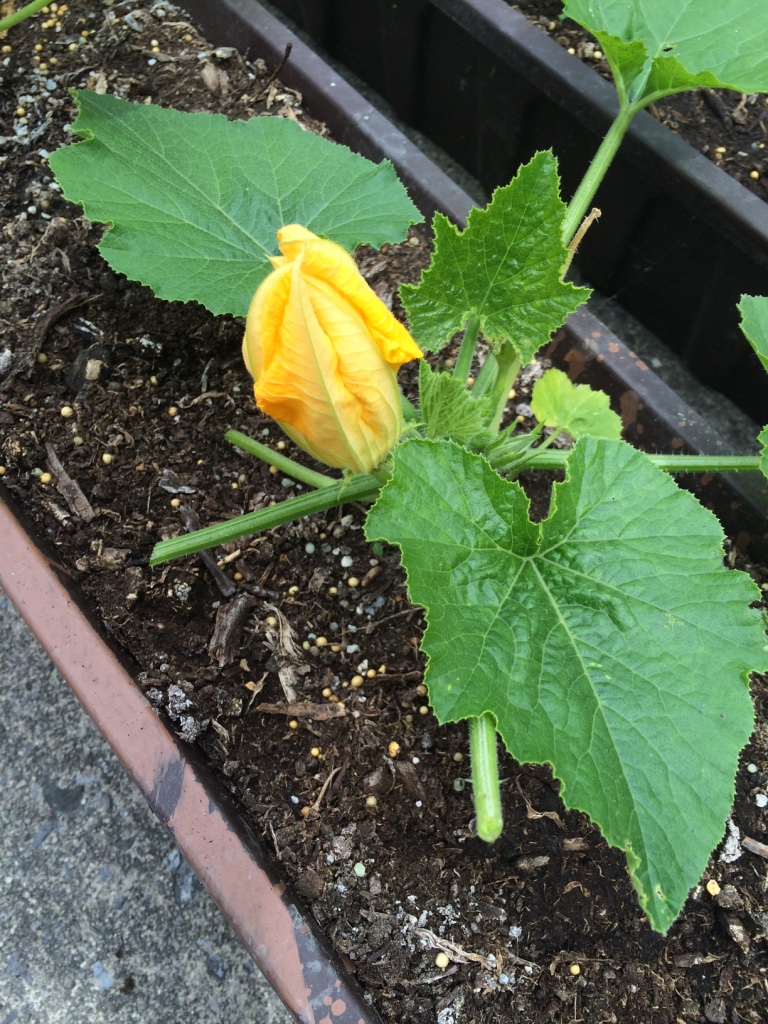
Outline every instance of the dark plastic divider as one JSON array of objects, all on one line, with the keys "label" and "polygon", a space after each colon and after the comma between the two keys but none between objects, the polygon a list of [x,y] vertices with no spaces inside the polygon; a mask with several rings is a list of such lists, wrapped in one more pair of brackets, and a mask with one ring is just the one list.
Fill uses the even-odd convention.
[{"label": "dark plastic divider", "polygon": [[[508,181],[518,165],[538,149],[553,148],[559,159],[566,194],[572,193],[617,108],[613,88],[501,0],[296,0],[273,0],[274,4],[312,36],[315,41],[385,97],[404,121],[434,140],[490,190]],[[598,197],[603,221],[590,231],[578,254],[579,267],[593,285],[619,301],[675,351],[704,382],[725,394],[761,424],[768,416],[768,384],[738,327],[736,304],[741,294],[768,294],[768,206],[645,112],[638,116]]]}]

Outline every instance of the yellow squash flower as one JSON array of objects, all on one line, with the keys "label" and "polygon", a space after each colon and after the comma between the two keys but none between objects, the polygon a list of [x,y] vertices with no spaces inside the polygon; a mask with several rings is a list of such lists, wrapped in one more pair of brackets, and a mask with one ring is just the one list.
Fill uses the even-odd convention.
[{"label": "yellow squash flower", "polygon": [[367,473],[380,464],[398,440],[403,424],[400,396],[395,373],[403,363],[423,356],[415,342],[363,279],[352,257],[338,244],[321,239],[300,225],[288,225],[276,232],[282,256],[271,259],[275,268],[259,287],[248,311],[243,348],[244,361],[255,382],[254,392],[258,408],[276,420],[289,437],[319,461],[333,467]]}]

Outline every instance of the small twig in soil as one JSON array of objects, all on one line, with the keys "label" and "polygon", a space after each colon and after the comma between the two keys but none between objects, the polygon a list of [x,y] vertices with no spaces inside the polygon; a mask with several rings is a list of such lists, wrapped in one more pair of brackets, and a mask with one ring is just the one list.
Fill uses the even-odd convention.
[{"label": "small twig in soil", "polygon": [[262,690],[268,673],[264,673],[258,682],[251,684],[247,684],[248,688],[252,690],[252,695],[246,708],[244,714],[248,713],[255,699]]},{"label": "small twig in soil", "polygon": [[47,457],[47,464],[54,477],[56,488],[65,500],[72,514],[77,516],[85,522],[89,522],[95,518],[96,514],[79,485],[65,471],[52,444],[48,441],[45,446]]},{"label": "small twig in soil", "polygon": [[319,810],[322,800],[330,784],[334,777],[341,769],[339,768],[333,768],[330,772],[322,786],[320,791],[316,799],[311,806],[311,811],[316,812]]},{"label": "small twig in soil", "polygon": [[[220,592],[226,597],[232,596],[237,589],[233,582],[220,570],[214,558],[208,551],[201,551],[198,556],[212,576]],[[180,506],[179,511],[179,516],[187,532],[193,532],[200,528],[200,521],[195,511],[190,506]]]},{"label": "small twig in soil", "polygon": [[762,843],[747,836],[742,836],[741,845],[747,850],[761,857],[768,859],[768,845]]},{"label": "small twig in soil", "polygon": [[[438,936],[432,931],[422,928],[414,928],[412,934],[426,943],[429,948],[438,949],[444,952],[454,963],[466,963],[473,962],[481,964],[488,971],[495,973],[499,970],[501,964],[482,955],[466,951],[456,943]],[[541,970],[539,965],[519,957],[505,950],[505,955],[515,964],[529,968],[533,971],[537,972]]]},{"label": "small twig in soil", "polygon": [[326,720],[347,716],[346,707],[341,703],[314,703],[302,701],[284,704],[263,703],[256,706],[256,710],[262,712],[270,714],[281,714],[298,718],[309,718],[317,720]]},{"label": "small twig in soil", "polygon": [[378,681],[394,682],[415,681],[422,681],[424,673],[423,670],[414,670],[414,671],[403,673],[384,673],[376,677]]},{"label": "small twig in soil", "polygon": [[290,56],[292,49],[292,42],[287,42],[283,56],[270,74],[259,93],[255,95],[254,102],[258,101],[268,92],[269,88],[282,71]]},{"label": "small twig in soil", "polygon": [[736,107],[731,112],[731,118],[739,124],[744,124],[747,119],[747,115],[745,112],[745,108],[748,98],[748,94],[742,93],[740,100]]},{"label": "small twig in soil", "polygon": [[378,620],[368,623],[365,629],[366,635],[370,634],[375,628],[387,623],[401,618],[413,616],[418,610],[418,609],[412,607],[390,615]]}]

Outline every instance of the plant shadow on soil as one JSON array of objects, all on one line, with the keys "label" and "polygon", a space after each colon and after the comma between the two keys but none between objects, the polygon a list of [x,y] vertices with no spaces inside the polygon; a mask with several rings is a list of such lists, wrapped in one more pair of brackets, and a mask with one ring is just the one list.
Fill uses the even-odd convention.
[{"label": "plant shadow on soil", "polygon": [[[766,861],[747,850],[730,863],[714,856],[707,874],[721,885],[717,898],[698,886],[666,939],[650,931],[630,884],[623,856],[607,847],[586,816],[564,811],[548,769],[500,759],[506,831],[492,848],[474,837],[464,726],[437,727],[424,695],[418,643],[422,614],[408,605],[396,552],[364,543],[362,508],[349,506],[218,549],[227,583],[218,582],[195,556],[150,571],[146,562],[155,540],[181,532],[177,502],[192,507],[204,526],[297,493],[299,487],[223,442],[229,427],[276,444],[280,431],[257,414],[240,354],[242,323],[195,307],[159,301],[147,289],[114,275],[94,248],[102,232],[61,199],[41,154],[67,141],[63,127],[75,114],[66,86],[103,89],[138,101],[245,116],[269,112],[298,119],[317,131],[298,95],[282,88],[264,65],[212,47],[169,5],[132,6],[131,12],[90,0],[60,16],[61,33],[44,43],[49,64],[34,50],[42,31],[34,19],[16,28],[0,94],[5,122],[23,128],[10,142],[1,186],[7,214],[2,244],[6,269],[1,311],[12,356],[4,378],[0,414],[5,485],[20,500],[111,632],[141,667],[140,685],[176,729],[198,742],[386,1020],[402,1022],[617,1021],[629,1023],[762,1021],[768,1011]],[[764,836],[765,815],[756,801],[768,784],[765,681],[754,682],[759,724],[739,775],[734,820],[743,834]],[[396,283],[416,279],[429,253],[426,235],[416,228],[407,243],[360,255],[361,269],[383,299],[397,306]],[[55,484],[40,481],[52,450],[98,513],[90,522],[72,514]],[[299,699],[326,708],[311,720],[260,711],[259,705],[284,703],[286,670]],[[440,940],[454,942],[474,959],[456,957],[445,971],[434,966]],[[295,635],[299,654],[291,659],[272,620],[280,613]],[[750,570],[760,584],[768,574],[754,565]]]}]

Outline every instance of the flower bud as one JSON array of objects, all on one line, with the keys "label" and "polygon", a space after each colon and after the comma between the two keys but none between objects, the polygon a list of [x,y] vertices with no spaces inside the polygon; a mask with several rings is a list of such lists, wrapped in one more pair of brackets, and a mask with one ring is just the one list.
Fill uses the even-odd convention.
[{"label": "flower bud", "polygon": [[367,473],[380,464],[398,440],[403,426],[401,401],[395,373],[402,364],[423,355],[413,340],[364,280],[351,256],[338,244],[319,238],[300,225],[289,225],[276,232],[282,256],[271,259],[275,268],[259,287],[248,311],[243,349],[246,366],[254,378],[254,392],[258,408],[276,420],[289,437],[320,462],[333,467]]}]

